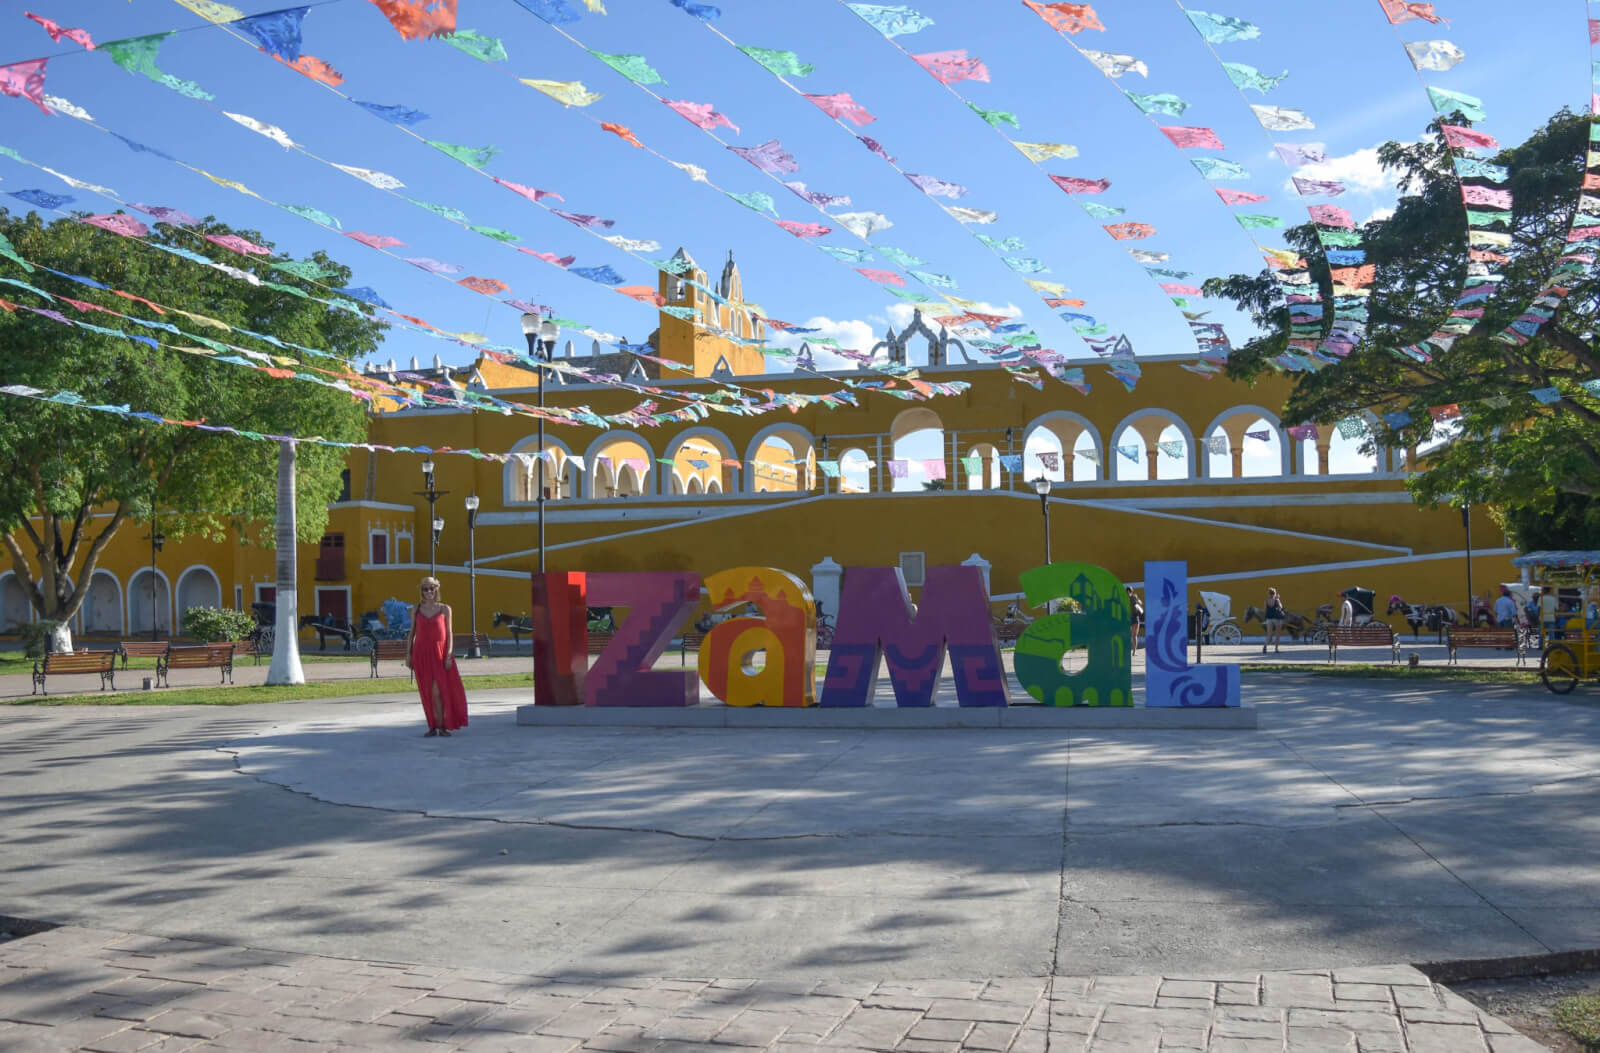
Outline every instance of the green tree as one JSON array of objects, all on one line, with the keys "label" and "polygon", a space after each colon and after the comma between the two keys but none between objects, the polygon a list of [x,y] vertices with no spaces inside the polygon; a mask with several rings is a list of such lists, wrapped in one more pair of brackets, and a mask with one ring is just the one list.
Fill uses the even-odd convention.
[{"label": "green tree", "polygon": [[[1467,228],[1453,158],[1435,122],[1420,143],[1388,143],[1378,149],[1381,163],[1397,176],[1403,196],[1392,216],[1362,225],[1362,245],[1375,269],[1367,341],[1352,354],[1300,374],[1283,413],[1287,422],[1332,423],[1353,415],[1409,413],[1411,421],[1399,427],[1374,421],[1363,449],[1432,447],[1408,484],[1419,505],[1468,501],[1494,505],[1514,524],[1517,509],[1536,515],[1553,509],[1559,494],[1600,494],[1600,401],[1579,385],[1600,376],[1600,359],[1593,345],[1600,290],[1592,266],[1559,258],[1572,252],[1595,256],[1594,245],[1569,245],[1565,239],[1579,202],[1592,121],[1563,109],[1520,145],[1501,150],[1491,163],[1507,167],[1514,204],[1509,219],[1487,229],[1512,236],[1503,261],[1470,261]],[[1204,291],[1232,300],[1250,313],[1265,335],[1234,351],[1229,374],[1247,380],[1284,364],[1290,322],[1270,272],[1210,279]],[[1485,269],[1504,275],[1498,292],[1481,305],[1484,315],[1450,348],[1421,363],[1395,350],[1425,340],[1446,320],[1464,283],[1478,284]],[[1553,315],[1527,343],[1518,346],[1494,338],[1550,284],[1571,288]],[[1325,303],[1332,292],[1328,264],[1314,226],[1306,224],[1289,230],[1287,241],[1308,260]],[[1445,427],[1434,422],[1429,408],[1457,403],[1463,416]],[[1552,386],[1561,390],[1561,401],[1543,406],[1527,393]],[[1467,124],[1458,114],[1442,123]]]},{"label": "green tree", "polygon": [[[187,231],[159,223],[147,239],[209,257],[258,276],[260,285],[72,219],[46,224],[33,212],[22,218],[0,210],[0,230],[32,268],[0,258],[0,274],[54,294],[181,330],[186,336],[151,328],[6,286],[7,297],[24,306],[50,308],[145,338],[147,342],[71,328],[22,309],[0,313],[0,340],[8,382],[187,421],[205,420],[251,431],[358,441],[366,434],[363,403],[340,391],[170,349],[201,347],[209,337],[273,355],[283,368],[333,367],[376,350],[384,326],[355,309],[331,309],[307,296],[328,294],[303,278],[224,251],[196,236],[235,234],[271,248],[255,231],[236,231],[209,219]],[[277,444],[37,401],[12,399],[0,421],[0,539],[38,617],[66,623],[82,605],[99,558],[112,537],[130,521],[155,522],[169,538],[195,534],[219,540],[231,526],[266,542],[276,506]],[[326,503],[337,496],[345,457],[335,448],[306,445],[299,451],[297,484],[308,505],[298,524],[301,540],[314,540],[326,526]],[[343,357],[328,360],[206,325],[182,312],[188,312]],[[318,252],[303,272],[335,288],[349,283],[349,271]],[[103,283],[102,291],[51,273],[45,267]],[[122,290],[161,305],[161,310],[110,291]]]}]

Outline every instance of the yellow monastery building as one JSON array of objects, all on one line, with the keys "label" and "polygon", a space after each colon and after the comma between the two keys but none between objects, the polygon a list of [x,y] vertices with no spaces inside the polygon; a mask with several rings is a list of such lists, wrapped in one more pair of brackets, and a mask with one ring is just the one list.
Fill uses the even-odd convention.
[{"label": "yellow monastery building", "polygon": [[[1186,560],[1193,604],[1199,589],[1230,594],[1237,615],[1275,584],[1291,609],[1308,613],[1354,584],[1390,594],[1416,602],[1465,603],[1467,570],[1461,517],[1455,508],[1417,509],[1404,489],[1408,452],[1385,450],[1362,460],[1331,425],[1319,425],[1317,439],[1292,439],[1277,415],[1291,389],[1288,377],[1268,377],[1253,387],[1185,371],[1194,354],[1139,357],[1144,377],[1130,392],[1092,361],[1082,363],[1093,388],[1087,396],[1051,378],[1038,391],[989,362],[951,364],[961,345],[917,316],[903,333],[887,333],[877,349],[919,368],[921,380],[970,382],[964,393],[917,403],[862,389],[855,407],[813,406],[752,417],[730,415],[633,431],[546,424],[550,469],[534,456],[498,463],[442,454],[435,457],[436,514],[446,521],[434,559],[460,633],[470,629],[469,577],[476,593],[476,627],[490,633],[493,613],[529,610],[529,571],[538,565],[537,494],[546,489],[546,563],[550,570],[717,570],[742,564],[782,567],[810,583],[826,614],[836,611],[839,567],[898,564],[915,594],[926,566],[973,561],[986,565],[996,603],[1016,597],[1019,572],[1044,562],[1047,526],[1052,559],[1090,562],[1137,586],[1146,560]],[[419,455],[357,451],[349,459],[347,492],[332,507],[325,538],[301,550],[299,611],[355,620],[393,596],[414,602],[417,580],[430,569],[430,513]],[[248,606],[275,597],[273,551],[236,542],[170,541],[153,561],[148,529],[124,528],[105,552],[74,630],[79,634],[131,635],[168,630],[189,606]],[[653,354],[693,368],[693,377],[658,383],[707,390],[724,381],[779,392],[833,392],[838,377],[882,378],[874,372],[765,373],[765,356],[720,334],[765,339],[765,324],[744,305],[740,274],[730,257],[715,286],[682,249],[685,273],[660,277],[665,306],[694,309],[693,319],[662,311]],[[368,439],[378,444],[538,454],[534,418],[432,407],[374,413]],[[486,357],[469,367],[435,369],[451,382],[529,404],[538,397],[536,373]],[[1473,577],[1479,595],[1514,577],[1501,532],[1484,510],[1473,510]],[[618,414],[638,404],[638,394],[601,385],[551,382],[545,402]],[[624,353],[581,363],[655,383],[660,366]],[[4,627],[32,618],[12,572],[0,576]],[[480,497],[470,566],[465,497]],[[1052,478],[1047,508],[1032,480]]]}]

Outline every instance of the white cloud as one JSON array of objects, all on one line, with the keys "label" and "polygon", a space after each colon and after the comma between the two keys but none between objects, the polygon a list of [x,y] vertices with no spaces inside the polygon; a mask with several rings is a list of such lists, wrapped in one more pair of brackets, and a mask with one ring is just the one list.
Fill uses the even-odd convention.
[{"label": "white cloud", "polygon": [[1382,220],[1386,220],[1392,217],[1395,212],[1395,208],[1377,208],[1363,220],[1361,221],[1363,225],[1374,221]]},{"label": "white cloud", "polygon": [[[870,320],[855,319],[838,320],[823,316],[814,316],[799,324],[806,328],[816,328],[818,333],[799,334],[769,329],[767,342],[772,345],[798,350],[802,343],[810,341],[818,369],[860,369],[863,364],[833,353],[828,347],[815,344],[816,338],[834,338],[844,348],[866,353],[882,340],[885,324],[893,327],[897,333],[909,325],[918,305],[931,316],[959,310],[940,303],[913,305],[898,302],[887,306],[884,316],[870,316]],[[973,309],[980,313],[1014,317],[1021,314],[1021,308],[1012,303],[1002,306],[981,301]],[[911,347],[914,357],[923,350],[919,342]],[[936,333],[938,325],[927,318],[926,325]]]},{"label": "white cloud", "polygon": [[[804,328],[815,328],[819,332],[802,334],[769,329],[767,342],[772,345],[798,350],[802,344],[820,337],[836,339],[842,348],[866,352],[880,339],[866,320],[837,320],[824,316],[814,316],[801,323]],[[827,346],[820,346],[812,343],[817,368],[825,370],[859,368],[859,363],[835,354]]]}]

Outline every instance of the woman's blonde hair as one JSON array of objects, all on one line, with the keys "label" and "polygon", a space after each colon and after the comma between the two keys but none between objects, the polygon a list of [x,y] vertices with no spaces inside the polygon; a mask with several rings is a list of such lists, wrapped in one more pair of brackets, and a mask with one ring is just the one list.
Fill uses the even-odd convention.
[{"label": "woman's blonde hair", "polygon": [[424,587],[431,586],[437,591],[441,591],[441,583],[437,578],[430,576],[425,576],[419,583],[419,591]]}]

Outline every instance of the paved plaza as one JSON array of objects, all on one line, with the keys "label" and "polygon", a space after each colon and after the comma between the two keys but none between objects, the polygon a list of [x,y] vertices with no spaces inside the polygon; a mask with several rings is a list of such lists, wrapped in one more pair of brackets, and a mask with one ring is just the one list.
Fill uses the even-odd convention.
[{"label": "paved plaza", "polygon": [[401,694],[239,707],[13,707],[3,758],[6,865],[0,869],[0,913],[62,925],[0,946],[0,1048],[190,1049],[440,1048],[530,1050],[850,1049],[869,1050],[1513,1050],[1538,1048],[1407,964],[1531,955],[1600,947],[1599,818],[1593,808],[1600,712],[1584,689],[1564,701],[1536,686],[1342,680],[1246,672],[1244,699],[1258,708],[1258,728],[1210,731],[753,729],[518,727],[519,690],[475,693],[471,727],[450,739],[424,739],[415,697]]}]

